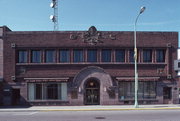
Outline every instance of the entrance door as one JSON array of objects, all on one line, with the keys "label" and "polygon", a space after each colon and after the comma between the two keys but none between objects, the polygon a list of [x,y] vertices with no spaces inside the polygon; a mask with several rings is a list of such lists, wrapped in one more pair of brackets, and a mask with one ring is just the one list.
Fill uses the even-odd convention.
[{"label": "entrance door", "polygon": [[19,105],[20,103],[20,89],[12,89],[12,105]]},{"label": "entrance door", "polygon": [[172,88],[170,87],[164,87],[163,90],[163,103],[166,104],[172,103],[171,102],[172,97],[171,92]]},{"label": "entrance door", "polygon": [[84,99],[85,105],[99,105],[100,101],[100,86],[99,82],[98,82],[94,80],[91,80],[87,82],[85,86],[85,90]]}]

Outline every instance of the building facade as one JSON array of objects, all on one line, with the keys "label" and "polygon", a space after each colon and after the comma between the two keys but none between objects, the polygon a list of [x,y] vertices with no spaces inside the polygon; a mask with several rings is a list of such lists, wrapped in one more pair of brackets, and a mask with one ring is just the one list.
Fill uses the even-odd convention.
[{"label": "building facade", "polygon": [[[0,57],[0,73],[2,86],[1,91],[1,101],[3,105],[105,105],[134,104],[134,45],[133,32],[107,31],[97,31],[94,26],[90,27],[88,31],[19,31],[21,32],[13,31],[4,26],[0,28]],[[178,81],[177,74],[174,70],[174,62],[177,58],[178,38],[178,32],[137,32],[137,42],[138,54],[137,58],[138,62],[138,100],[139,104],[157,104],[178,103],[178,90],[177,85]]]}]

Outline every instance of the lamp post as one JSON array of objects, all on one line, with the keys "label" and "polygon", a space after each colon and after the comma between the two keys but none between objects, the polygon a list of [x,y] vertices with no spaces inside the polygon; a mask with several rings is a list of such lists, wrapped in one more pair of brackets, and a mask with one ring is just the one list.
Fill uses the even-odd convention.
[{"label": "lamp post", "polygon": [[138,79],[137,64],[137,49],[136,44],[137,46],[136,41],[136,26],[138,19],[141,13],[142,15],[143,11],[144,13],[145,7],[141,7],[140,11],[137,17],[136,18],[134,26],[134,59],[135,63],[134,61],[135,67],[135,102],[134,107],[137,108],[138,108]]}]

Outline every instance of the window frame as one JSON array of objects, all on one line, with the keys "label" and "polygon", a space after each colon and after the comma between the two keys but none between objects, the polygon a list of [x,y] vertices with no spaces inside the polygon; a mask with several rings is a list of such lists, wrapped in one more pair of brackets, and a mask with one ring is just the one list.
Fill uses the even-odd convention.
[{"label": "window frame", "polygon": [[[28,63],[28,51],[26,50],[18,50],[18,61],[16,62],[21,63]],[[22,52],[21,54],[19,53]],[[19,58],[22,57],[21,59]],[[21,61],[20,62],[20,60],[21,60]]]},{"label": "window frame", "polygon": [[[69,63],[71,58],[70,51],[69,49],[60,49],[59,52],[59,62],[62,63]],[[67,55],[66,56],[66,58],[64,58],[63,54]],[[63,53],[62,54],[62,52],[63,52]]]},{"label": "window frame", "polygon": [[[50,49],[48,50],[45,50],[45,63],[56,63],[56,50]],[[50,52],[54,52],[52,54],[52,58],[50,60],[52,59],[52,61],[47,61],[47,53],[48,51]]]},{"label": "window frame", "polygon": [[[153,54],[153,50],[151,49],[143,49],[143,63],[152,63],[153,59],[153,55],[151,54]],[[149,55],[150,53],[150,57]]]},{"label": "window frame", "polygon": [[[157,49],[156,52],[156,62],[159,63],[165,63],[165,62],[166,58],[165,60],[166,56],[166,50],[164,49]],[[160,53],[163,54],[164,55],[160,55]],[[161,52],[162,52],[163,53],[161,53]]]},{"label": "window frame", "polygon": [[[121,63],[124,63],[125,62],[125,57],[127,57],[125,56],[125,49],[117,49],[115,50],[115,62],[121,62]],[[118,56],[118,52],[120,52]],[[121,52],[123,52],[121,53]],[[120,58],[120,59],[119,58]],[[119,59],[119,60],[118,60]]]},{"label": "window frame", "polygon": [[[98,50],[96,49],[87,49],[87,62],[94,63],[98,62]],[[93,57],[93,58],[92,59],[92,57]]]},{"label": "window frame", "polygon": [[[84,57],[84,49],[73,49],[73,63],[80,63],[84,62],[85,58]],[[79,52],[79,53],[78,54],[78,52]]]},{"label": "window frame", "polygon": [[[112,49],[102,49],[101,52],[101,62],[105,63],[109,63],[112,62]],[[105,53],[108,52],[109,50],[109,53],[107,53],[111,55],[108,55]]]},{"label": "window frame", "polygon": [[[129,51],[129,61],[130,63],[134,63],[135,62],[134,57],[134,51],[135,50],[131,49]],[[137,53],[137,55],[138,55],[138,54]],[[138,58],[138,57],[137,56],[137,58]]]},{"label": "window frame", "polygon": [[[40,50],[31,50],[31,63],[42,63],[42,51]],[[39,52],[39,57],[38,54],[36,54],[34,59],[33,60],[34,55],[33,57],[33,52]]]}]

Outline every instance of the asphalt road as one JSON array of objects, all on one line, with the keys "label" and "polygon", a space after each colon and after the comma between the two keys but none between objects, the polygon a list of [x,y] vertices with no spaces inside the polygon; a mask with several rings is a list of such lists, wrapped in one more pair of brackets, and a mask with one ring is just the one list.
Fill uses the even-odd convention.
[{"label": "asphalt road", "polygon": [[129,110],[125,111],[72,111],[57,111],[39,112],[0,112],[0,121],[180,121],[180,110]]}]

